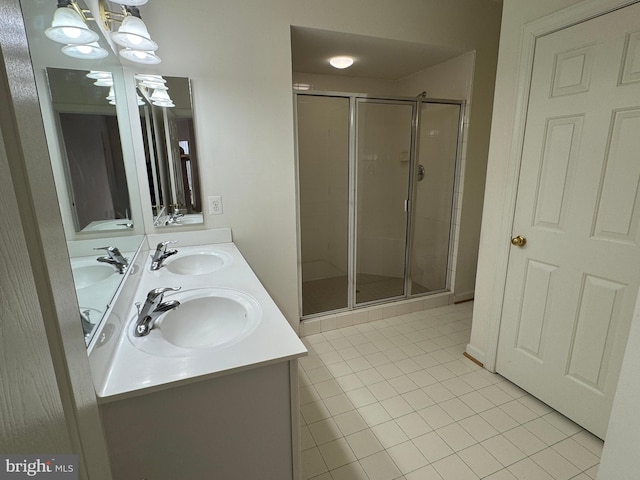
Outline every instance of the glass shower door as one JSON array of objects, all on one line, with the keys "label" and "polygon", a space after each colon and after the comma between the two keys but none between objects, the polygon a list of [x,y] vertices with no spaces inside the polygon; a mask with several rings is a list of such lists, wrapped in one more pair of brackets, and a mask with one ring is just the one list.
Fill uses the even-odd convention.
[{"label": "glass shower door", "polygon": [[302,279],[302,312],[304,316],[348,307],[349,223],[349,97],[340,97],[296,95],[297,120],[298,162]]},{"label": "glass shower door", "polygon": [[454,203],[456,165],[461,105],[454,104],[422,103],[419,124],[419,148],[414,188],[413,221],[410,262],[410,295],[415,295],[448,289],[448,279],[450,236]]},{"label": "glass shower door", "polygon": [[395,297],[402,297],[405,293],[405,264],[408,216],[406,211],[409,188],[414,102],[357,99],[356,194],[356,213],[355,304],[362,304]]}]

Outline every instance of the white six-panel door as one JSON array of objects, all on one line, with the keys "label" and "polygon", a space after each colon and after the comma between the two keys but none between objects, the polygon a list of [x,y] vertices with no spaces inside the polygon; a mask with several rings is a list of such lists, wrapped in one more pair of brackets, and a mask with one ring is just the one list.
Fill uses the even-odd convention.
[{"label": "white six-panel door", "polygon": [[604,437],[640,279],[640,3],[539,38],[536,44],[512,236],[526,238],[524,246],[512,245],[509,260],[496,367],[498,372],[600,437]]}]

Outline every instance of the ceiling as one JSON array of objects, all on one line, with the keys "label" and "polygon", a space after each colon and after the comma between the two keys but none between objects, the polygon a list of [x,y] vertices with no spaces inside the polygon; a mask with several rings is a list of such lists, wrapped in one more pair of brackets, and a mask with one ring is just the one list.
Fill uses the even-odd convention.
[{"label": "ceiling", "polygon": [[[419,71],[464,53],[460,49],[401,41],[301,27],[291,27],[292,63],[294,72],[370,78],[389,80],[399,80]],[[348,55],[354,57],[355,61],[352,67],[342,70],[335,69],[329,65],[328,58],[339,55]]]}]

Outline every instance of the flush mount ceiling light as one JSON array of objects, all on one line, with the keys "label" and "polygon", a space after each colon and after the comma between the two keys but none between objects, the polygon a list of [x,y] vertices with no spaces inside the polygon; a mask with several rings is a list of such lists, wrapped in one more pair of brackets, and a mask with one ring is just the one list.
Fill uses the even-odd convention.
[{"label": "flush mount ceiling light", "polygon": [[340,69],[344,69],[350,67],[354,62],[354,58],[347,56],[337,56],[329,59],[329,63],[335,68]]},{"label": "flush mount ceiling light", "polygon": [[303,91],[307,91],[311,89],[312,87],[312,85],[311,84],[303,83],[294,83],[293,85],[293,89],[296,90]]},{"label": "flush mount ceiling light", "polygon": [[[137,6],[146,4],[148,0],[111,0],[112,3],[121,5],[122,13],[109,11],[107,0],[97,0],[99,15],[97,19],[90,16],[92,11],[80,7],[76,0],[57,0],[57,8],[50,28],[45,31],[46,36],[52,40],[67,45],[61,49],[67,55],[77,58],[85,58],[94,59],[107,57],[108,52],[98,45],[99,35],[88,27],[87,22],[92,21],[101,22],[103,29],[110,33],[111,39],[118,45],[124,47],[120,52],[120,56],[135,63],[154,64],[160,63],[160,58],[154,53],[158,48],[157,43],[152,40],[146,26],[142,20]],[[120,27],[116,29],[115,22],[120,22]],[[73,44],[85,48],[72,48]]]}]

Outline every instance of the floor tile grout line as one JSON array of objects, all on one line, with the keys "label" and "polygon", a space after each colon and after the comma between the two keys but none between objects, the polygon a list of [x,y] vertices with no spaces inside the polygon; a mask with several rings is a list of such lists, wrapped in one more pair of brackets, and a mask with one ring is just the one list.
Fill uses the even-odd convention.
[{"label": "floor tile grout line", "polygon": [[[464,351],[463,334],[458,332],[468,333],[470,321],[466,322],[467,326],[463,326],[464,318],[437,320],[437,316],[423,318],[427,325],[420,329],[413,327],[421,320],[415,316],[413,320],[408,320],[406,326],[402,326],[403,319],[399,317],[373,322],[362,328],[344,327],[351,335],[343,335],[340,329],[332,330],[330,335],[326,335],[327,332],[314,335],[315,339],[309,339],[306,343],[310,348],[310,356],[314,359],[307,362],[301,362],[304,375],[315,368],[305,368],[306,363],[317,366],[316,370],[324,368],[329,374],[326,379],[313,382],[308,376],[305,382],[301,381],[301,389],[307,387],[308,398],[315,399],[305,404],[318,403],[326,409],[328,416],[323,413],[318,421],[308,423],[303,418],[303,423],[305,427],[330,419],[335,423],[338,431],[334,433],[340,435],[348,443],[347,436],[368,430],[381,444],[381,439],[373,429],[380,424],[372,425],[365,419],[365,427],[346,434],[334,419],[340,415],[356,411],[360,417],[359,410],[368,406],[376,405],[390,417],[384,423],[391,423],[399,428],[408,439],[401,442],[416,446],[414,440],[419,437],[409,437],[396,420],[415,414],[421,417],[420,412],[430,407],[418,409],[403,396],[409,393],[421,391],[436,406],[446,413],[451,421],[435,428],[423,417],[424,422],[431,429],[429,433],[434,433],[454,452],[442,458],[455,455],[473,472],[473,467],[457,454],[483,443],[492,438],[500,436],[524,456],[514,463],[529,459],[545,471],[545,467],[537,463],[532,456],[544,451],[549,450],[583,473],[596,468],[597,464],[583,470],[580,466],[575,464],[560,451],[552,447],[587,432],[582,429],[569,433],[560,429],[560,425],[555,425],[546,419],[556,412],[504,379],[490,382],[491,374],[478,368],[471,368],[467,371],[461,372],[460,365],[464,365],[464,357],[456,358],[456,354],[460,354]],[[494,427],[482,417],[482,413],[494,410],[498,409],[501,413],[514,422],[514,426],[504,430],[493,429],[498,432],[480,440],[460,422],[475,417],[484,421],[492,428]],[[429,370],[447,375],[446,370],[450,371],[455,376],[441,379],[433,378],[437,381],[423,386],[413,382],[414,389],[407,382],[403,388],[409,388],[401,392],[397,383],[391,383],[398,378],[411,380],[410,373]],[[457,449],[437,432],[452,425],[457,425],[473,442]],[[504,434],[517,430],[517,428],[536,439],[540,444],[533,453],[527,455],[522,446],[513,443]],[[404,366],[411,365],[415,357],[430,358],[434,363],[429,367],[419,366],[419,370],[408,371],[402,370],[402,374],[386,376],[381,373],[397,367],[398,363]],[[382,380],[365,383],[358,373],[364,371],[350,367],[356,363],[365,361],[372,366],[366,369],[377,373]],[[325,401],[342,394],[349,402],[344,405],[353,407],[338,414],[332,414]],[[357,406],[347,394],[351,391],[363,389],[375,400],[364,405]],[[424,390],[435,385],[450,393],[451,397],[445,400],[433,398]],[[469,411],[454,416],[452,410],[446,410],[440,407],[455,399]],[[386,400],[398,399],[399,404],[406,403],[410,408],[407,414],[398,415],[388,409],[393,405]],[[437,348],[425,343],[437,338],[453,336],[451,344]],[[411,342],[410,335],[418,336],[415,332],[424,331],[428,329],[433,333],[433,328],[440,334],[436,337],[428,337],[420,335],[420,339]],[[337,382],[338,377],[358,378],[362,385],[354,388],[348,384]],[[544,421],[542,428],[548,428],[545,439],[535,434],[541,426],[536,423],[536,431],[526,426],[540,421]],[[318,392],[315,385],[328,381],[336,382],[335,390],[328,389],[323,392]],[[337,362],[345,366],[352,372],[336,376],[334,372],[339,370],[337,366],[332,371],[328,367]],[[474,409],[472,394],[477,394],[484,404],[483,409]],[[581,448],[598,459],[599,455],[578,440],[572,440]],[[354,349],[348,356],[341,354],[340,349],[349,344]],[[380,395],[373,395],[370,387],[377,385],[373,393],[386,387],[387,393],[376,392]],[[511,399],[499,403],[492,400],[506,396]],[[317,445],[316,440],[309,430],[314,446],[309,448],[317,448],[323,444]],[[385,452],[399,444],[394,444],[381,450]],[[420,348],[419,343],[432,348],[432,350]],[[554,441],[550,441],[549,432],[557,437]],[[508,404],[513,404],[509,409],[500,408]],[[396,393],[391,397],[384,397],[392,391]],[[447,369],[446,365],[455,367],[454,371]],[[514,413],[519,413],[520,419],[513,417]],[[452,323],[457,323],[456,328],[448,326]],[[426,463],[430,465],[442,459]],[[353,343],[348,337],[355,337]],[[503,392],[495,391],[496,387]],[[466,314],[470,317],[470,309]],[[343,361],[336,361],[340,357]],[[352,356],[355,351],[358,355]],[[451,390],[456,385],[455,391]],[[489,404],[493,407],[486,408]],[[487,452],[493,457],[492,452]],[[428,391],[433,391],[434,387]],[[437,330],[438,325],[441,329]]]}]

